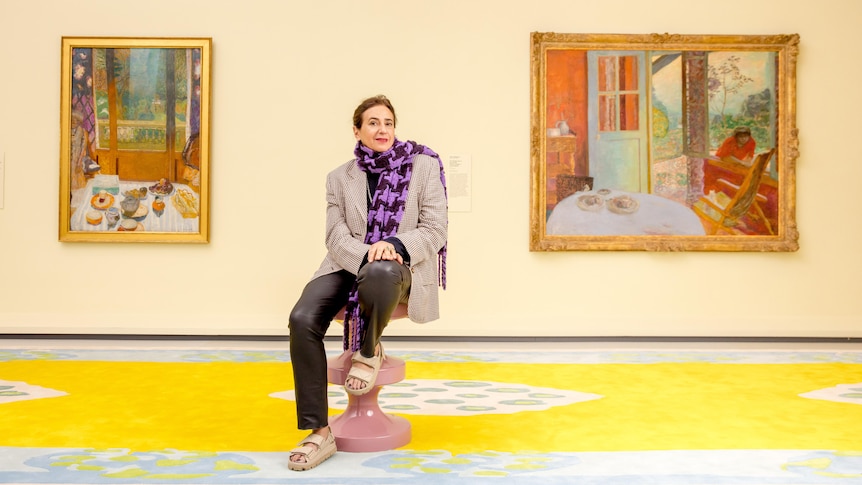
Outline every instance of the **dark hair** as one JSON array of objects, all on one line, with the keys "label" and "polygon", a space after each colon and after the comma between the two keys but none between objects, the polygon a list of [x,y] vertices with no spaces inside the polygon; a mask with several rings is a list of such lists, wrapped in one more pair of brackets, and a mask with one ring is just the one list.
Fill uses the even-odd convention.
[{"label": "dark hair", "polygon": [[353,116],[353,124],[357,129],[362,127],[362,114],[369,109],[375,106],[382,105],[391,111],[393,115],[393,123],[397,125],[397,119],[394,108],[388,98],[383,95],[378,95],[366,99],[360,103],[355,110]]}]

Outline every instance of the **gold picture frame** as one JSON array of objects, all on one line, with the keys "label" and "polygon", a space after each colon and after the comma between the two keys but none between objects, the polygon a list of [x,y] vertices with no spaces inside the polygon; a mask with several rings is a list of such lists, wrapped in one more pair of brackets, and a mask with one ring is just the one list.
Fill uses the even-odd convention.
[{"label": "gold picture frame", "polygon": [[795,167],[798,156],[798,132],[796,126],[796,71],[799,35],[568,34],[535,32],[531,34],[531,114],[530,251],[591,250],[698,251],[797,251],[798,234],[795,216]]},{"label": "gold picture frame", "polygon": [[61,45],[60,170],[59,241],[67,242],[209,243],[210,117],[212,38],[194,38],[63,37]]}]

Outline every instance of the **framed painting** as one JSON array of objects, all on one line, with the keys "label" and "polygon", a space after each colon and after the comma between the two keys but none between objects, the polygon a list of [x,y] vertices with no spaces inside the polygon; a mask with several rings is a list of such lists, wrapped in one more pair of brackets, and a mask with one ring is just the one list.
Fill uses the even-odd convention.
[{"label": "framed painting", "polygon": [[60,185],[59,240],[66,242],[140,242],[207,243],[209,239],[209,215],[211,38],[135,38],[63,37],[61,54]]},{"label": "framed painting", "polygon": [[799,35],[740,36],[648,34],[644,35],[531,33],[531,174],[530,250],[535,251],[584,250],[731,251],[797,251],[798,233],[795,218],[795,166],[798,155],[795,91]]}]

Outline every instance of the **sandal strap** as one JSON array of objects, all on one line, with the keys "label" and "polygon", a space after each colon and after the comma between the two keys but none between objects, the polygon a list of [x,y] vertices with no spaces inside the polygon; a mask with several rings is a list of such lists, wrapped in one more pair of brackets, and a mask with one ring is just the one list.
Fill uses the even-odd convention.
[{"label": "sandal strap", "polygon": [[369,358],[363,356],[360,351],[356,351],[351,358],[352,362],[359,362],[363,364],[367,365],[371,367],[377,367],[381,365],[383,360],[385,357],[381,347],[380,354]]},{"label": "sandal strap", "polygon": [[381,354],[370,358],[363,357],[359,351],[355,352],[352,357],[352,363],[362,363],[372,368],[370,369],[359,368],[354,365],[351,367],[348,373],[348,378],[353,378],[358,379],[367,385],[373,380],[377,371],[382,367],[383,356],[381,347]]},{"label": "sandal strap", "polygon": [[[335,436],[331,433],[325,438],[317,434],[310,434],[299,444],[302,445],[290,451],[291,459],[287,465],[291,470],[300,471],[308,470],[315,467],[336,453],[336,445]],[[294,461],[294,456],[302,456],[306,459],[303,461]]]},{"label": "sandal strap", "polygon": [[356,352],[351,359],[353,363],[358,362],[370,366],[374,366],[378,363],[378,358],[377,356],[369,358],[364,357],[358,352]]},{"label": "sandal strap", "polygon": [[361,369],[352,366],[348,374],[348,378],[354,378],[360,380],[368,385],[374,375],[373,371],[370,371],[366,369]]},{"label": "sandal strap", "polygon": [[303,447],[307,443],[313,444],[320,448],[326,439],[322,436],[318,434],[310,434],[305,438],[299,442],[299,446]]},{"label": "sandal strap", "polygon": [[309,446],[303,446],[292,449],[289,453],[292,455],[296,455],[296,454],[305,456],[306,458],[311,457],[309,456],[320,449]]}]

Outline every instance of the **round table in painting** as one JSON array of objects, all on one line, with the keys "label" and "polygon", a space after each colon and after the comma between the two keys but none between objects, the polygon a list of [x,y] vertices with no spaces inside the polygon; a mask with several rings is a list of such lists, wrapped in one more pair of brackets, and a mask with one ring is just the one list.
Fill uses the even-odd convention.
[{"label": "round table in painting", "polygon": [[698,217],[692,210],[681,203],[652,194],[628,192],[604,189],[584,192],[577,192],[562,200],[555,206],[546,223],[546,233],[551,235],[704,235],[705,231]]}]

